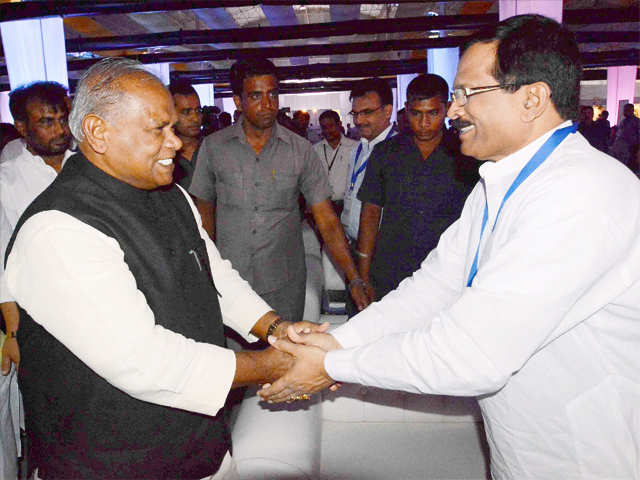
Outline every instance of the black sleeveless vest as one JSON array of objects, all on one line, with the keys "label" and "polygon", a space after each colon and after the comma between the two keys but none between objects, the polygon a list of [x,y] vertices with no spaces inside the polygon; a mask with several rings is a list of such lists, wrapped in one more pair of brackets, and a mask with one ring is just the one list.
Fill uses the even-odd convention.
[{"label": "black sleeveless vest", "polygon": [[[26,425],[31,447],[31,465],[39,468],[39,476],[44,479],[61,478],[203,478],[217,471],[223,457],[230,447],[230,438],[223,409],[215,418],[137,400],[113,386],[97,375],[21,309],[19,336],[22,358],[19,381],[24,401]],[[154,314],[156,324],[200,342],[225,346],[220,308],[203,239],[199,236],[192,212],[182,192],[174,186],[148,191],[136,189],[102,172],[80,155],[71,157],[55,181],[28,207],[17,226],[7,252],[11,249],[16,233],[27,219],[39,212],[50,210],[62,211],[97,229],[118,242],[124,253],[124,259]],[[34,288],[48,288],[33,278]],[[216,382],[216,371],[211,370],[211,381]]]}]

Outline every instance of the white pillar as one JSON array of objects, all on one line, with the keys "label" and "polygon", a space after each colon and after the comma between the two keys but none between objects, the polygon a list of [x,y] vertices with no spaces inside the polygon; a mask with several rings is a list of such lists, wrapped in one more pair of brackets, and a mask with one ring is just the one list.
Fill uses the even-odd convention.
[{"label": "white pillar", "polygon": [[617,66],[617,67],[607,67],[607,109],[609,112],[609,118],[612,125],[619,123],[619,116],[621,115],[620,102],[625,102],[634,103],[635,88],[637,72],[637,66]]},{"label": "white pillar", "polygon": [[9,107],[9,100],[8,91],[6,92],[0,92],[0,122],[5,123],[13,123],[13,119]]},{"label": "white pillar", "polygon": [[0,23],[0,30],[11,89],[36,81],[54,81],[68,87],[67,65],[63,23],[61,17],[48,17],[39,19],[20,20]]},{"label": "white pillar", "polygon": [[214,87],[212,83],[208,84],[194,84],[193,86],[197,93],[201,104],[201,106],[213,106],[215,102],[214,93]]},{"label": "white pillar", "polygon": [[147,64],[143,65],[143,68],[157,77],[161,80],[164,85],[169,85],[170,81],[170,76],[169,63],[159,63],[157,64]]},{"label": "white pillar", "polygon": [[396,109],[394,109],[394,112],[403,108],[404,108],[406,100],[406,93],[409,83],[420,74],[401,74],[396,76],[397,77],[396,88]]},{"label": "white pillar", "polygon": [[427,69],[428,73],[436,74],[445,79],[451,92],[453,89],[453,85],[457,69],[459,58],[459,50],[458,46],[453,48],[449,48],[429,49],[427,52]]},{"label": "white pillar", "polygon": [[562,24],[562,14],[563,4],[562,0],[499,0],[499,19],[500,21],[513,16],[524,14],[539,14],[553,19]]}]

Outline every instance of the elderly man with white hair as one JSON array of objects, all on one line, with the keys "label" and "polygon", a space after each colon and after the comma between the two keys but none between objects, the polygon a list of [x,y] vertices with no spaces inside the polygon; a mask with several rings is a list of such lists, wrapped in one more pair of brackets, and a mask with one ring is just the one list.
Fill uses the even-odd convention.
[{"label": "elderly man with white hair", "polygon": [[235,478],[224,405],[231,387],[274,380],[293,362],[290,356],[274,349],[236,353],[225,348],[224,323],[248,338],[280,334],[287,326],[220,255],[201,226],[197,211],[186,191],[172,182],[173,160],[182,143],[173,131],[177,118],[171,95],[159,80],[130,59],[106,59],[91,67],[80,80],[70,117],[70,126],[81,153],[71,157],[57,179],[32,203],[20,220],[10,243],[6,269],[7,283],[22,312],[18,336],[23,358],[19,375],[24,401],[31,454],[30,461],[41,479],[74,478]]}]

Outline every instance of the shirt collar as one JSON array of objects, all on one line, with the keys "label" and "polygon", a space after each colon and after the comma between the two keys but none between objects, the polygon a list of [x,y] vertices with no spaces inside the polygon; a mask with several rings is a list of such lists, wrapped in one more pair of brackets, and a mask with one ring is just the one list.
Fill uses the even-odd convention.
[{"label": "shirt collar", "polygon": [[[320,143],[325,145],[333,150],[334,150],[328,142],[326,138],[323,138]],[[339,147],[346,137],[345,136],[341,134],[340,141],[339,140],[338,145]]]},{"label": "shirt collar", "polygon": [[526,164],[547,139],[557,130],[571,125],[572,121],[568,120],[551,129],[519,150],[511,154],[496,162],[492,161],[486,161],[479,167],[479,173],[482,179],[486,181],[496,180],[506,177],[514,177]]},{"label": "shirt collar", "polygon": [[[275,137],[289,144],[291,143],[291,138],[290,136],[292,132],[283,127],[275,120],[271,135],[269,142],[271,141],[271,137]],[[241,122],[241,116],[238,121],[227,128],[229,131],[229,138],[239,138],[242,143],[247,143],[246,134],[243,128]]]},{"label": "shirt collar", "polygon": [[[45,166],[48,166],[44,160],[40,155],[35,155],[30,152],[27,147],[26,142],[22,139],[18,139],[21,143],[22,148],[26,156],[36,162]],[[70,157],[76,152],[70,151],[72,150],[67,149],[64,154],[63,159],[61,163],[61,169],[65,165],[69,157]]]},{"label": "shirt collar", "polygon": [[368,151],[372,149],[376,145],[386,139],[389,132],[392,128],[392,125],[389,125],[386,129],[382,131],[379,135],[370,141],[364,138],[361,138],[361,142],[364,148]]}]

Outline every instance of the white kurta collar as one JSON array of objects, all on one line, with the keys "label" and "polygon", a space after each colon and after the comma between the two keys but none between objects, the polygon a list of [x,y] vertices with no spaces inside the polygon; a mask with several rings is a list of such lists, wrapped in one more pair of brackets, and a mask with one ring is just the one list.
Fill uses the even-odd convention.
[{"label": "white kurta collar", "polygon": [[540,147],[556,130],[569,126],[572,122],[568,120],[551,129],[524,147],[517,151],[496,162],[492,161],[487,161],[482,164],[479,169],[479,173],[482,179],[487,183],[499,183],[503,181],[513,180]]}]

